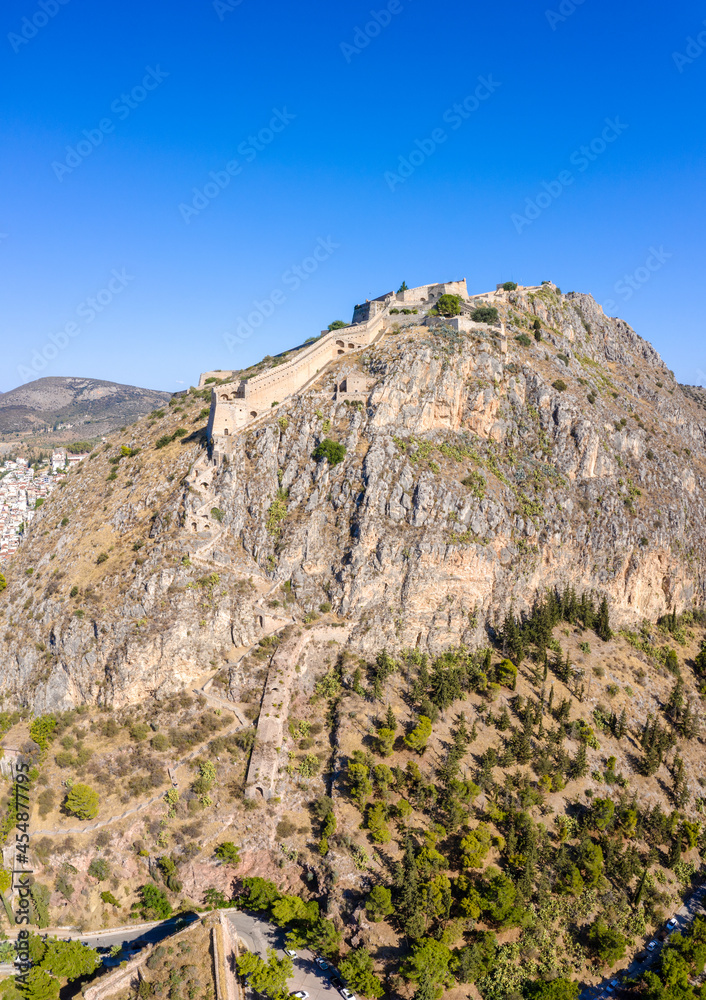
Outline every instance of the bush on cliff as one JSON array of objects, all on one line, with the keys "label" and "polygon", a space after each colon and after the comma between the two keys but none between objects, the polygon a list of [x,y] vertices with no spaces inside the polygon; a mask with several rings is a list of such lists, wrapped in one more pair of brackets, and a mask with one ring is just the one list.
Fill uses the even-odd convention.
[{"label": "bush on cliff", "polygon": [[313,459],[318,462],[324,459],[328,461],[329,465],[334,466],[343,461],[346,453],[346,448],[342,443],[333,441],[327,438],[319,443],[312,454]]},{"label": "bush on cliff", "polygon": [[499,319],[499,314],[496,307],[484,306],[479,306],[471,313],[471,319],[476,322],[492,325],[497,323]]}]

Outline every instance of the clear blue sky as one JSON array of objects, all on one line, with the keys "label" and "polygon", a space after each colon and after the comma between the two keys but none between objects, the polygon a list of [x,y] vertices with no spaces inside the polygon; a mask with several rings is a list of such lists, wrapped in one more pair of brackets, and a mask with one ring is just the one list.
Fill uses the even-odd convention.
[{"label": "clear blue sky", "polygon": [[[588,291],[651,340],[681,381],[706,384],[704,113],[706,53],[686,40],[706,31],[704,4],[594,0],[511,0],[499,6],[446,0],[293,4],[275,0],[101,0],[41,0],[10,0],[3,5],[0,50],[3,85],[0,233],[0,391],[41,375],[83,375],[172,390],[195,382],[201,369],[241,367],[302,341],[336,318],[349,320],[354,303],[399,286],[466,277],[473,292],[507,279],[529,284],[551,278],[564,290]],[[233,336],[257,300],[268,315],[247,339]],[[465,119],[452,109],[470,96]],[[308,268],[298,288],[293,267]],[[541,208],[527,207],[542,191]],[[265,301],[279,289],[276,307]],[[594,143],[589,159],[578,152]]]}]

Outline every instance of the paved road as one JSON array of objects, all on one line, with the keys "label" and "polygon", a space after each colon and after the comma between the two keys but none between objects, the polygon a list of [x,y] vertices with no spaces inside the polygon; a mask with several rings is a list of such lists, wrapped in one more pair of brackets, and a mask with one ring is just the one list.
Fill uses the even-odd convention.
[{"label": "paved road", "polygon": [[[640,962],[633,960],[630,965],[612,975],[596,986],[585,986],[580,995],[580,1000],[595,1000],[599,997],[609,997],[611,991],[609,986],[611,979],[633,979],[654,966],[666,943],[661,941],[655,937],[645,940],[645,949],[650,940],[654,940],[657,946],[652,952],[648,952],[647,957],[644,961]],[[671,933],[678,931],[683,932],[688,928],[696,916],[706,916],[706,910],[703,903],[706,898],[706,883],[698,887],[680,909],[673,914],[677,924]]]},{"label": "paved road", "polygon": [[[280,958],[284,956],[285,932],[266,921],[251,914],[235,910],[227,910],[225,914],[236,930],[239,938],[248,950],[260,955],[265,961],[267,949],[274,948]],[[308,992],[311,1000],[341,1000],[337,990],[330,984],[329,977],[339,973],[332,967],[326,971],[321,970],[315,965],[313,953],[305,949],[300,949],[297,958],[293,960],[294,974],[289,983],[290,992],[304,991]],[[247,1000],[258,1000],[257,994],[246,986],[245,991]]]},{"label": "paved road", "polygon": [[[104,965],[109,967],[118,964],[147,945],[156,943],[199,919],[201,915],[193,914],[184,914],[165,921],[84,933],[68,928],[49,929],[46,933],[50,936],[65,940],[76,940],[101,950]],[[14,971],[11,965],[0,964],[0,974],[10,975]],[[123,951],[112,959],[107,952],[117,944]]]}]

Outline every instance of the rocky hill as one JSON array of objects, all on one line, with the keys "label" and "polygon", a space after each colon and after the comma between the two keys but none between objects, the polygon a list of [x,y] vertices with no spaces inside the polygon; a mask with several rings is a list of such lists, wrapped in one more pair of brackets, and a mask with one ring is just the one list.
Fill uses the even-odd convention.
[{"label": "rocky hill", "polygon": [[64,435],[53,433],[51,437],[73,439],[81,436],[94,437],[110,433],[122,426],[132,423],[157,406],[168,401],[171,394],[163,391],[151,390],[95,379],[71,377],[46,377],[26,384],[0,395],[0,439],[18,435],[54,432],[58,425],[71,424]]},{"label": "rocky hill", "polygon": [[[172,399],[94,451],[41,508],[0,592],[0,728],[6,753],[31,757],[32,915],[40,926],[122,927],[130,914],[144,920],[233,901],[288,930],[290,945],[324,954],[359,995],[487,1000],[578,1000],[579,986],[625,973],[618,997],[673,997],[652,979],[648,991],[628,991],[645,945],[696,886],[705,845],[704,700],[706,696],[706,415],[697,392],[681,388],[654,350],[621,320],[607,319],[592,298],[547,287],[503,292],[469,333],[401,318],[375,345],[331,364],[313,384],[229,440],[226,459],[206,438],[210,389]],[[679,1000],[697,1000],[705,925],[684,928],[659,975],[680,971]],[[0,803],[0,844],[16,819],[11,792]],[[336,387],[352,376],[368,397],[336,399]],[[310,985],[296,964],[286,991]]]},{"label": "rocky hill", "polygon": [[[327,606],[350,625],[350,644],[361,652],[412,647],[435,651],[454,643],[482,644],[510,607],[523,613],[546,588],[569,586],[607,596],[614,623],[635,624],[672,610],[704,605],[705,585],[706,420],[703,409],[683,391],[655,351],[624,322],[606,318],[592,297],[544,286],[539,292],[508,292],[499,308],[508,325],[509,351],[502,354],[494,325],[462,334],[443,328],[402,327],[356,358],[345,358],[302,395],[236,440],[230,462],[217,468],[210,461],[204,434],[210,393],[194,391],[135,425],[93,455],[46,504],[10,571],[1,607],[3,682],[6,691],[41,708],[98,700],[122,703],[159,690],[174,690],[221,665],[278,622],[276,606],[286,599],[295,619],[303,620]],[[347,373],[363,372],[371,385],[368,403],[335,403],[334,386]],[[316,446],[327,438],[343,444],[346,457],[337,465],[312,457]]]}]

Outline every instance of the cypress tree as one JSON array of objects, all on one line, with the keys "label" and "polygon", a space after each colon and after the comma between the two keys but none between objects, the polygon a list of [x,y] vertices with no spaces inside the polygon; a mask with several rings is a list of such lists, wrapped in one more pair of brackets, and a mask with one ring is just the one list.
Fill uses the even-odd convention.
[{"label": "cypress tree", "polygon": [[610,626],[610,618],[607,598],[604,596],[601,602],[595,627],[596,634],[605,642],[609,641],[612,636],[612,632]]},{"label": "cypress tree", "polygon": [[585,743],[581,742],[576,755],[572,762],[572,777],[579,779],[585,777],[588,772],[588,766],[586,746]]}]

